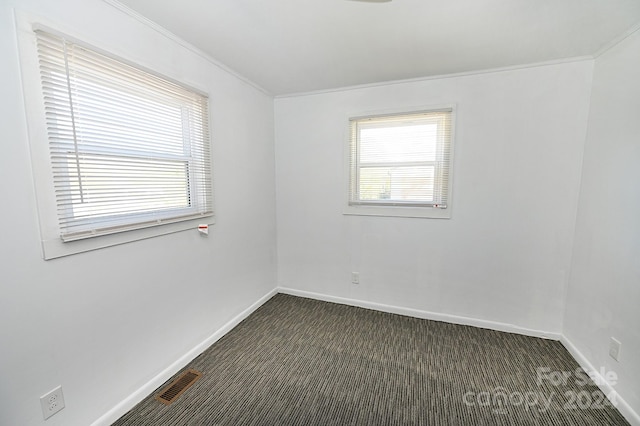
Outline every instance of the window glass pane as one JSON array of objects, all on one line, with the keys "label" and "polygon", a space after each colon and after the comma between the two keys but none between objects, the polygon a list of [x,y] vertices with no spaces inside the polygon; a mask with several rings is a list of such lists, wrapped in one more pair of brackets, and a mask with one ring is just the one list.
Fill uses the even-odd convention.
[{"label": "window glass pane", "polygon": [[97,218],[117,214],[132,214],[156,212],[169,209],[190,207],[189,192],[188,165],[185,161],[150,160],[98,155],[81,155],[76,163],[76,156],[70,152],[67,163],[67,180],[60,183],[70,189],[69,194],[74,221],[89,217]]},{"label": "window glass pane", "polygon": [[424,161],[435,161],[436,157],[437,129],[437,124],[425,124],[379,127],[365,127],[360,130],[360,163]]},{"label": "window glass pane", "polygon": [[[156,78],[133,69],[140,81],[123,78],[113,81],[104,81],[99,70],[81,68],[83,62],[77,59],[70,65],[75,72],[69,77],[77,140],[78,144],[89,144],[103,148],[117,150],[122,149],[160,152],[177,155],[183,154],[184,146],[182,121],[183,109],[177,101],[164,94],[159,90],[149,93],[144,93],[145,85],[151,86]],[[135,83],[140,86],[131,86]]]},{"label": "window glass pane", "polygon": [[378,200],[407,202],[409,201],[430,202],[434,201],[434,188],[435,166],[420,166],[418,167],[368,167],[362,168],[360,172],[359,191],[361,200]]}]

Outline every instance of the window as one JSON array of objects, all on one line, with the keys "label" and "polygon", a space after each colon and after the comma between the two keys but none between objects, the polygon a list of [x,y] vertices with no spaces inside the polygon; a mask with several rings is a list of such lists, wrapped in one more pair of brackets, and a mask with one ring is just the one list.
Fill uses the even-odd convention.
[{"label": "window", "polygon": [[193,90],[58,35],[37,29],[36,36],[45,111],[50,163],[53,179],[59,236],[65,242],[213,216],[212,185],[209,145],[208,98]]},{"label": "window", "polygon": [[452,122],[452,108],[446,109],[378,116],[350,118],[349,185],[348,214],[366,214],[395,216],[450,217],[450,190]]}]

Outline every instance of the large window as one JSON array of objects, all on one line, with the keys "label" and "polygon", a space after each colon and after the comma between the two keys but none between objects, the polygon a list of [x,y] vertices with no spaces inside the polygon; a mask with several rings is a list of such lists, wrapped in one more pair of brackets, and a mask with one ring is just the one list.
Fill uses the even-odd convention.
[{"label": "large window", "polygon": [[36,34],[40,74],[44,99],[52,182],[56,203],[59,237],[66,242],[212,216],[212,186],[209,144],[208,99],[201,93],[63,37],[38,30]]},{"label": "large window", "polygon": [[452,121],[452,109],[448,109],[378,116],[359,117],[350,119],[350,152],[349,213],[360,214],[374,214],[400,216],[449,217],[450,203],[450,192]]}]

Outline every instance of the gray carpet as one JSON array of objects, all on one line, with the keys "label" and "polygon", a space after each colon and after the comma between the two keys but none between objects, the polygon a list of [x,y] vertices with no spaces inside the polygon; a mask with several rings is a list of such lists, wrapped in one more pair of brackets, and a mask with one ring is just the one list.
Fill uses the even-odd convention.
[{"label": "gray carpet", "polygon": [[[150,396],[113,424],[119,426],[162,425],[234,426],[245,425],[306,425],[310,426],[375,425],[622,425],[628,424],[591,381],[587,383],[576,362],[559,342],[471,327],[419,319],[308,299],[278,294],[187,366],[203,372],[203,376],[171,405],[165,406]],[[561,372],[568,372],[568,380],[557,380]]]}]

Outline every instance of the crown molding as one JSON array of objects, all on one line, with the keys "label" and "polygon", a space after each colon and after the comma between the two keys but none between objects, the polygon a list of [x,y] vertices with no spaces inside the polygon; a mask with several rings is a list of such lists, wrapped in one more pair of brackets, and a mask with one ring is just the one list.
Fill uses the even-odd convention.
[{"label": "crown molding", "polygon": [[273,97],[272,93],[241,74],[223,64],[202,50],[181,38],[155,22],[145,17],[117,0],[102,0],[108,4],[164,36],[179,45],[206,60],[223,71],[231,75],[247,84],[268,96]]}]

